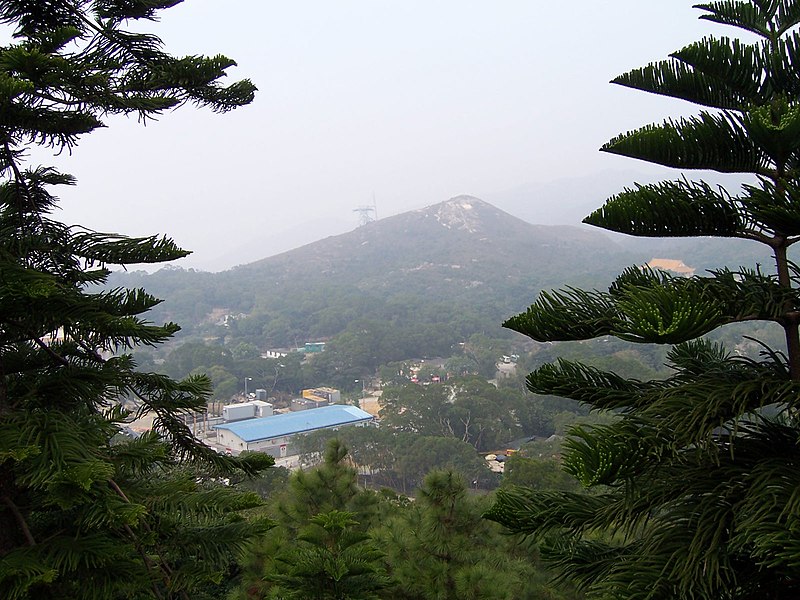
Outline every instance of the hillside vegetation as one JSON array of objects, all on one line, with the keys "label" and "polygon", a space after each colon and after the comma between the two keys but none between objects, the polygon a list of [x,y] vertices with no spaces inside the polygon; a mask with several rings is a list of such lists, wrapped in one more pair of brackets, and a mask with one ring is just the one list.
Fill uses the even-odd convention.
[{"label": "hillside vegetation", "polygon": [[[195,335],[222,337],[249,342],[262,349],[302,345],[305,341],[332,338],[360,320],[376,320],[396,326],[399,338],[409,332],[421,340],[440,337],[435,331],[445,325],[453,332],[450,342],[463,341],[476,332],[502,335],[499,324],[509,316],[524,309],[539,291],[565,284],[592,288],[605,286],[622,267],[645,263],[655,256],[678,259],[699,270],[728,264],[737,265],[747,257],[763,261],[752,245],[744,245],[722,254],[714,240],[637,244],[578,227],[531,225],[473,197],[461,196],[433,206],[373,222],[342,235],[327,238],[291,251],[219,273],[171,268],[148,274],[143,272],[115,273],[110,285],[142,286],[167,300],[150,313],[155,322],[173,320],[183,327],[182,337]],[[419,340],[419,347],[410,355],[435,355],[441,352]],[[224,315],[232,315],[224,331],[217,326]]]}]

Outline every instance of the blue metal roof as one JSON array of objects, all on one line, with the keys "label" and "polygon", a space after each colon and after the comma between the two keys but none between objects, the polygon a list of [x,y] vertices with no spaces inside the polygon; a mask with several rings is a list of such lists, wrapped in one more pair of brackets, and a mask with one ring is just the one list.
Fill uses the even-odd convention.
[{"label": "blue metal roof", "polygon": [[230,431],[245,442],[251,442],[308,432],[319,429],[365,422],[374,418],[370,414],[354,406],[346,405],[331,405],[323,407],[253,419],[244,420],[215,426],[215,429],[225,429]]}]

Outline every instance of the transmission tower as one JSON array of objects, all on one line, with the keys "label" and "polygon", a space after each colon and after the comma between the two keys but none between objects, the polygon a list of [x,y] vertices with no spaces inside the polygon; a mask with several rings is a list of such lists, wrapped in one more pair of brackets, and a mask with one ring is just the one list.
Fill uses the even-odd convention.
[{"label": "transmission tower", "polygon": [[373,205],[362,205],[352,211],[359,213],[359,226],[363,226],[373,221],[377,220],[377,208],[374,195],[373,193]]}]

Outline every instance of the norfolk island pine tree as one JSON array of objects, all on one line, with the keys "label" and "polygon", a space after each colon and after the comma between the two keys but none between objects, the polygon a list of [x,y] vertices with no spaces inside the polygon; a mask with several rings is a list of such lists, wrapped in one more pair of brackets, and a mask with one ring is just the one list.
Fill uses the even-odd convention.
[{"label": "norfolk island pine tree", "polygon": [[[251,102],[256,88],[246,79],[226,86],[219,82],[234,62],[222,56],[173,58],[163,50],[159,38],[127,29],[129,22],[153,19],[180,0],[0,0],[0,22],[14,30],[13,39],[0,49],[0,513],[0,597],[5,599],[92,598],[202,598],[223,579],[236,551],[268,526],[237,518],[236,509],[256,504],[256,497],[213,483],[215,478],[238,472],[252,473],[271,464],[270,458],[256,455],[244,460],[221,457],[195,441],[179,417],[182,412],[204,410],[210,381],[200,376],[177,381],[152,373],[138,372],[129,351],[136,346],[162,343],[179,329],[175,324],[153,325],[142,316],[159,301],[142,290],[98,289],[109,274],[108,266],[169,261],[188,254],[166,237],[133,238],[100,233],[54,221],[54,186],[75,184],[74,178],[51,167],[26,164],[27,152],[36,145],[71,152],[81,137],[104,125],[108,116],[129,115],[144,121],[187,103],[223,112]],[[119,430],[129,416],[115,401],[127,397],[155,415],[154,431],[135,440],[119,441]]]},{"label": "norfolk island pine tree", "polygon": [[[685,100],[700,106],[697,116],[647,126],[614,138],[601,150],[681,170],[706,170],[755,176],[735,192],[686,178],[623,190],[584,222],[628,235],[660,237],[713,236],[754,240],[771,249],[775,268],[722,269],[689,279],[632,267],[621,274],[606,292],[572,289],[543,293],[527,311],[504,325],[540,341],[581,340],[608,335],[639,343],[675,344],[667,355],[673,374],[664,381],[635,381],[564,359],[531,372],[527,384],[533,392],[574,398],[598,410],[615,410],[620,418],[612,425],[573,430],[563,466],[594,492],[589,494],[501,490],[488,516],[512,530],[538,538],[563,578],[575,582],[593,598],[795,598],[800,590],[800,346],[798,339],[800,270],[786,255],[800,235],[800,2],[790,0],[751,0],[698,3],[701,19],[728,26],[748,40],[709,36],[671,55],[669,59],[629,72],[613,81],[622,86]],[[725,324],[749,321],[772,321],[785,331],[785,348],[765,348],[757,360],[741,357],[701,337]]]}]

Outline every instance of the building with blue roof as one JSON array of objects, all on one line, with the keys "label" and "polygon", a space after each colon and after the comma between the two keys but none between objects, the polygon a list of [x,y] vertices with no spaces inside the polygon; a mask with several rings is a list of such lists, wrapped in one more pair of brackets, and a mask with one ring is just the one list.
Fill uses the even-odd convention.
[{"label": "building with blue roof", "polygon": [[217,443],[236,455],[245,450],[263,452],[278,457],[294,454],[290,442],[294,436],[322,429],[334,429],[344,426],[356,425],[363,426],[373,421],[373,416],[357,407],[348,405],[331,405],[312,409],[216,425],[217,435]]}]

